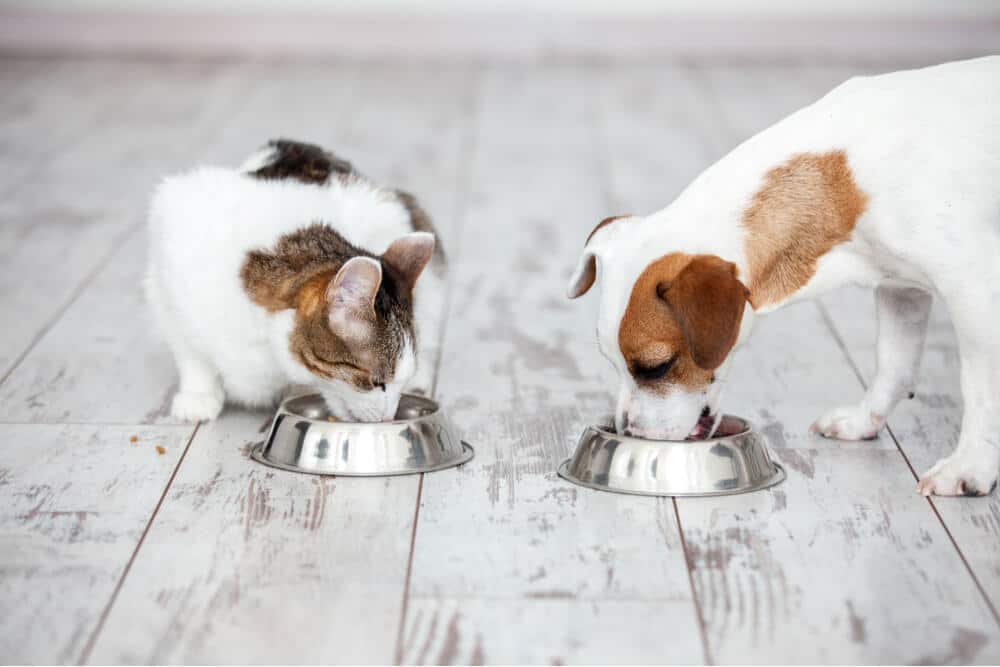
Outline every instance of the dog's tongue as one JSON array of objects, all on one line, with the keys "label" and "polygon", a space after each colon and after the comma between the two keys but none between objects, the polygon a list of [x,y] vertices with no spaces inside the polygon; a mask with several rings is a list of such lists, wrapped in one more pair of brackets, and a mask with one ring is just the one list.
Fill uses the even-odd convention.
[{"label": "dog's tongue", "polygon": [[703,414],[699,419],[696,425],[686,439],[689,440],[702,440],[706,439],[710,436],[716,421],[713,415]]}]

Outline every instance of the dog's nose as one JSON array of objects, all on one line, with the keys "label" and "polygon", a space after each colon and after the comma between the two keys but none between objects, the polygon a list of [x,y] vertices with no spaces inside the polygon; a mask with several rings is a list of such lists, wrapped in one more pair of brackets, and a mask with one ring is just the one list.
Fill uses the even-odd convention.
[{"label": "dog's nose", "polygon": [[710,415],[710,408],[707,404],[703,409],[700,416],[704,418],[705,417],[709,417]]}]

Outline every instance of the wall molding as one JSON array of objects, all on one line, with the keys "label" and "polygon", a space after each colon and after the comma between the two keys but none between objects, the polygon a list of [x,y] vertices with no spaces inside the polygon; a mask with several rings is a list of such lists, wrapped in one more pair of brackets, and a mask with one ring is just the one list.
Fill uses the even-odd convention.
[{"label": "wall molding", "polygon": [[617,18],[498,15],[387,16],[383,14],[221,13],[200,12],[36,11],[0,9],[0,50],[6,53],[224,57],[316,56],[373,59],[396,57],[524,60],[567,59],[651,60],[660,58],[769,59],[910,59],[929,62],[1000,52],[1000,16],[909,19],[887,18],[761,19],[633,17]]}]

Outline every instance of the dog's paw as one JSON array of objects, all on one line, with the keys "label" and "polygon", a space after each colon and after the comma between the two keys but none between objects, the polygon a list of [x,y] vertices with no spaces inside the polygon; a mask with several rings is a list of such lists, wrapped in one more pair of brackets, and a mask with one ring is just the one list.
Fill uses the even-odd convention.
[{"label": "dog's paw", "polygon": [[174,418],[191,422],[212,420],[219,416],[223,408],[224,396],[220,393],[207,393],[183,392],[175,395],[172,404],[171,413]]},{"label": "dog's paw", "polygon": [[870,411],[861,405],[837,408],[827,413],[810,426],[810,432],[818,434],[824,437],[843,440],[868,440],[877,439],[879,431],[885,420],[884,416]]},{"label": "dog's paw", "polygon": [[917,492],[924,496],[936,495],[941,496],[985,496],[990,494],[997,488],[997,472],[994,466],[977,465],[963,460],[953,455],[940,460],[926,473],[922,476],[917,486]]}]

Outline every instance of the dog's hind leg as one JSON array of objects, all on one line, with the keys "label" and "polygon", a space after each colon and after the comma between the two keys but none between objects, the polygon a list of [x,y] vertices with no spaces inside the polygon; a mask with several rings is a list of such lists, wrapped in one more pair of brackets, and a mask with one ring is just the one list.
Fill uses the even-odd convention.
[{"label": "dog's hind leg", "polygon": [[877,341],[876,374],[860,404],[835,409],[827,413],[813,424],[811,431],[827,437],[848,440],[874,439],[890,413],[900,400],[913,397],[921,360],[933,298],[931,293],[919,288],[882,285],[876,289],[876,307],[878,326]]},{"label": "dog's hind leg", "polygon": [[940,460],[922,476],[917,490],[924,495],[986,495],[996,488],[1000,465],[1000,340],[996,339],[997,314],[1000,310],[1000,288],[991,294],[980,292],[978,296],[965,292],[949,302],[960,346],[961,366],[961,385],[964,407],[961,431],[956,449],[951,455]]}]

